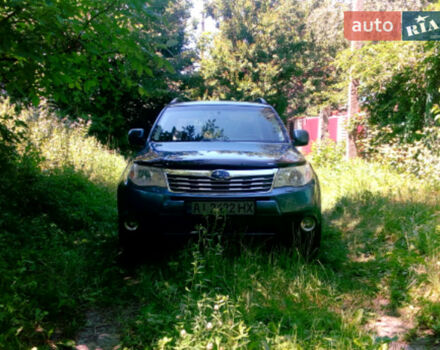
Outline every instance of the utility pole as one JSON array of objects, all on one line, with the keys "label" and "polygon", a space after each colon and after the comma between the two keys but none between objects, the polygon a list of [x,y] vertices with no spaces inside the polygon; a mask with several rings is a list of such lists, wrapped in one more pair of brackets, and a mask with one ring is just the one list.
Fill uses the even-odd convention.
[{"label": "utility pole", "polygon": [[[350,70],[350,81],[348,91],[348,97],[347,120],[347,124],[350,125],[354,117],[360,110],[359,106],[358,93],[357,89],[358,89],[359,82],[357,79],[353,79],[351,73],[351,68]],[[347,132],[346,147],[346,158],[348,159],[356,157],[357,154],[355,142],[355,134],[357,130],[350,130]],[[352,11],[363,11],[363,0],[352,0]],[[362,47],[362,43],[359,41],[351,41],[351,50],[353,51],[358,50]]]},{"label": "utility pole", "polygon": [[[205,26],[206,8],[206,1],[204,0],[202,0],[202,4],[201,21],[201,31],[202,37],[205,32]],[[205,44],[203,41],[200,54],[202,61],[204,58]]]},{"label": "utility pole", "polygon": [[201,22],[201,29],[202,33],[205,32],[205,24],[206,8],[206,2],[207,1],[203,0],[202,7],[203,5],[202,10],[202,14],[201,12],[202,17]]}]

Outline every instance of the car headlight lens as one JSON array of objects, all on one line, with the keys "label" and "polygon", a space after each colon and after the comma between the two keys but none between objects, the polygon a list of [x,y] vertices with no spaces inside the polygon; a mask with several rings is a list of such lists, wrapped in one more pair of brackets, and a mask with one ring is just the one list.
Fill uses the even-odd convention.
[{"label": "car headlight lens", "polygon": [[129,170],[127,175],[127,179],[130,179],[135,185],[142,186],[148,186],[167,187],[164,173],[163,173],[162,169],[146,166],[134,163]]},{"label": "car headlight lens", "polygon": [[277,173],[275,182],[274,187],[279,187],[292,186],[290,187],[302,186],[310,182],[313,176],[313,173],[310,165],[306,163],[303,165],[284,168],[280,168]]}]

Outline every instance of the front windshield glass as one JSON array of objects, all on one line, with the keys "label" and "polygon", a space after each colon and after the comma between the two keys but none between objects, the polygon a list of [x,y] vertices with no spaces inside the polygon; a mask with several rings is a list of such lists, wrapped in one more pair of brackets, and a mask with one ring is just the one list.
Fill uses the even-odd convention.
[{"label": "front windshield glass", "polygon": [[193,141],[238,141],[261,142],[287,142],[283,126],[279,121],[271,108],[257,106],[253,107],[233,106],[214,106],[169,107],[164,113],[155,127],[152,133],[152,141],[164,142]]}]

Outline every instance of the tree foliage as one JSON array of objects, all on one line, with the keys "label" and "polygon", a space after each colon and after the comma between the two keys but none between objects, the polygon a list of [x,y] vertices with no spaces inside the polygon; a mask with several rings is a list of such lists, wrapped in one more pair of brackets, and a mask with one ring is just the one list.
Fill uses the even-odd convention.
[{"label": "tree foliage", "polygon": [[177,81],[180,70],[190,63],[190,57],[182,51],[185,43],[184,28],[188,16],[189,0],[173,2],[159,0],[139,1],[104,0],[100,1],[84,0],[62,0],[56,1],[34,0],[4,0],[0,11],[0,60],[1,64],[0,77],[2,94],[9,96],[13,102],[38,105],[40,98],[44,97],[52,104],[73,117],[92,118],[92,130],[104,141],[115,143],[108,135],[116,141],[126,130],[126,126],[138,122],[140,118],[148,119],[148,111],[155,111],[163,100],[168,100],[179,87],[170,83]]},{"label": "tree foliage", "polygon": [[[319,0],[209,0],[206,13],[219,23],[219,32],[213,35],[202,35],[196,48],[189,48],[187,40],[190,0],[101,0],[2,0],[0,10],[0,93],[18,105],[39,105],[41,98],[62,114],[74,119],[80,118],[92,121],[90,131],[103,142],[123,149],[126,145],[126,130],[131,127],[150,127],[161,108],[175,96],[182,95],[197,99],[219,99],[252,100],[258,97],[265,97],[284,117],[303,114],[317,114],[321,107],[345,105],[348,71],[360,80],[360,96],[371,115],[371,121],[378,124],[394,124],[396,132],[419,129],[433,119],[432,110],[438,102],[438,65],[437,44],[409,43],[369,43],[358,52],[344,51],[350,43],[343,38],[343,11],[350,9],[345,1]],[[382,10],[423,9],[430,0],[386,0],[365,3],[365,10]]]},{"label": "tree foliage", "polygon": [[331,83],[334,70],[329,64],[330,56],[323,54],[323,46],[320,42],[313,40],[313,32],[304,20],[317,5],[309,2],[281,0],[277,1],[261,0],[257,1],[243,0],[234,1],[216,0],[209,5],[209,14],[220,22],[220,32],[214,37],[209,54],[201,62],[201,72],[205,84],[204,97],[222,99],[249,100],[262,96],[275,106],[281,114],[302,113],[313,103],[319,103],[322,96],[313,95]]},{"label": "tree foliage", "polygon": [[374,125],[391,127],[393,131],[389,136],[399,135],[403,138],[409,140],[417,136],[416,131],[435,123],[435,106],[439,104],[440,74],[440,58],[438,52],[440,45],[435,42],[399,42],[395,43],[382,43],[366,45],[357,52],[346,51],[340,54],[338,61],[343,71],[352,70],[352,76],[360,80],[359,93],[364,107],[369,113],[369,122]]},{"label": "tree foliage", "polygon": [[[343,79],[347,87],[350,77],[359,81],[358,94],[364,109],[369,114],[368,123],[382,127],[388,126],[392,128],[392,133],[386,133],[387,137],[393,137],[397,135],[403,140],[409,141],[420,136],[414,132],[434,123],[434,113],[435,105],[439,103],[440,73],[440,59],[438,53],[439,46],[437,42],[399,41],[395,42],[365,42],[361,48],[353,51],[349,49],[338,52],[336,56],[335,65],[339,67]],[[366,6],[365,10],[435,10],[435,6],[425,7],[432,1],[422,1],[418,0],[410,1],[390,0],[385,2],[369,2]]]}]

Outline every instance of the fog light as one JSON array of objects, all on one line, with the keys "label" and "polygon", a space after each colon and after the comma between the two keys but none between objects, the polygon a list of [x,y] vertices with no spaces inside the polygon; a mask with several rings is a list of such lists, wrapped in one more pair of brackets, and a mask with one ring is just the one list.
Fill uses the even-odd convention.
[{"label": "fog light", "polygon": [[126,230],[130,231],[134,231],[138,229],[139,225],[138,222],[137,222],[133,220],[128,220],[124,222],[124,226]]},{"label": "fog light", "polygon": [[302,230],[308,232],[312,231],[316,226],[316,222],[314,218],[309,216],[303,218],[300,224]]}]

